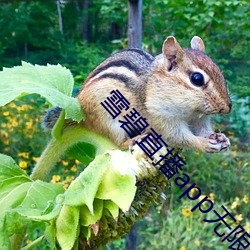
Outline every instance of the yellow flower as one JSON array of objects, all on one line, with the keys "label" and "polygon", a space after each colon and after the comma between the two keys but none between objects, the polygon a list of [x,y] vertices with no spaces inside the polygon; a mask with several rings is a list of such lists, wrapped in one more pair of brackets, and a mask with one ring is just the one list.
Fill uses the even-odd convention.
[{"label": "yellow flower", "polygon": [[195,239],[195,242],[194,240],[195,245],[199,247],[201,244],[201,243],[199,239]]},{"label": "yellow flower", "polygon": [[19,165],[22,169],[26,169],[28,167],[28,163],[25,161],[21,161],[20,163],[19,161]]},{"label": "yellow flower", "polygon": [[198,198],[200,202],[202,200],[206,197],[205,195],[202,195]]},{"label": "yellow flower", "polygon": [[249,202],[249,198],[248,195],[244,195],[243,200],[243,202],[247,204]]},{"label": "yellow flower", "polygon": [[237,150],[233,150],[232,153],[233,155],[237,155]]},{"label": "yellow flower", "polygon": [[182,246],[179,250],[187,250],[185,249],[187,248]]},{"label": "yellow flower", "polygon": [[10,151],[10,147],[5,147],[4,150],[4,152],[9,152]]},{"label": "yellow flower", "polygon": [[66,191],[67,187],[68,189],[69,183],[65,182],[64,181],[63,186]]},{"label": "yellow flower", "polygon": [[53,175],[52,178],[51,182],[54,183],[55,183],[59,182],[61,177],[59,176],[61,175]]},{"label": "yellow flower", "polygon": [[17,109],[20,113],[20,111],[24,111],[28,109],[29,106],[25,104],[26,105],[18,106],[17,105]]},{"label": "yellow flower", "polygon": [[79,165],[80,164],[82,163],[78,160],[75,160],[75,164]]},{"label": "yellow flower", "polygon": [[209,196],[210,200],[214,203],[215,198],[215,194],[214,193],[210,193]]},{"label": "yellow flower", "polygon": [[67,182],[71,182],[76,178],[73,176],[67,176],[66,179]]},{"label": "yellow flower", "polygon": [[200,155],[200,151],[198,150],[196,150],[195,153],[196,155]]},{"label": "yellow flower", "polygon": [[194,197],[195,193],[199,190],[196,188],[192,188],[189,193],[190,195],[190,197]]},{"label": "yellow flower", "polygon": [[235,160],[239,163],[243,162],[242,161],[239,157],[236,157]]},{"label": "yellow flower", "polygon": [[231,206],[231,210],[232,209],[238,208],[237,207],[239,204],[239,199],[237,196],[235,200],[232,204]]},{"label": "yellow flower", "polygon": [[68,166],[69,163],[66,161],[62,160],[62,164],[65,166]]},{"label": "yellow flower", "polygon": [[77,172],[77,168],[76,165],[74,165],[71,167],[71,171],[76,172]]},{"label": "yellow flower", "polygon": [[6,112],[3,112],[4,117],[5,116],[9,116],[9,112],[8,111],[4,111]]},{"label": "yellow flower", "polygon": [[12,127],[17,127],[18,125],[18,123],[17,122],[14,118],[11,122]]},{"label": "yellow flower", "polygon": [[221,165],[224,166],[228,166],[228,163],[226,162],[221,162]]},{"label": "yellow flower", "polygon": [[21,152],[17,154],[19,155],[17,156],[25,158],[29,158],[29,152]]},{"label": "yellow flower", "polygon": [[12,102],[13,103],[11,103],[8,105],[12,108],[15,108],[16,106],[16,104]]},{"label": "yellow flower", "polygon": [[182,210],[182,214],[187,217],[189,217],[191,214],[190,208],[183,208]]},{"label": "yellow flower", "polygon": [[236,215],[235,218],[237,222],[239,222],[243,220],[243,218],[242,214],[238,214],[240,215]]},{"label": "yellow flower", "polygon": [[26,127],[27,129],[31,129],[33,125],[33,123],[31,119],[30,121],[26,122]]},{"label": "yellow flower", "polygon": [[3,144],[8,145],[9,145],[9,139],[8,138],[4,138],[3,140]]},{"label": "yellow flower", "polygon": [[36,162],[38,161],[39,157],[32,157],[33,161]]},{"label": "yellow flower", "polygon": [[8,138],[8,133],[6,131],[2,130],[0,130],[0,134],[2,138],[3,137]]}]

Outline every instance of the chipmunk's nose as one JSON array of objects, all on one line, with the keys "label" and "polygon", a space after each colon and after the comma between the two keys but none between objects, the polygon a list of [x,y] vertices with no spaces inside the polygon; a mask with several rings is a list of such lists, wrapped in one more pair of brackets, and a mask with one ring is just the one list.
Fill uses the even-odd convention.
[{"label": "chipmunk's nose", "polygon": [[225,105],[221,110],[220,108],[219,113],[226,114],[230,113],[230,112],[232,108],[232,104],[230,100],[227,105]]}]

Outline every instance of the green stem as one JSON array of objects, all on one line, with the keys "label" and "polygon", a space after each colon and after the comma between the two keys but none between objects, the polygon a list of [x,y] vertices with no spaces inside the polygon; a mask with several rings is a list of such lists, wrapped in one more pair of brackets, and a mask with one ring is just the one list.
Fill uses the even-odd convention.
[{"label": "green stem", "polygon": [[63,153],[71,146],[78,142],[86,142],[95,145],[97,150],[96,154],[98,155],[104,153],[106,150],[117,149],[117,146],[110,141],[110,140],[103,136],[87,129],[81,126],[73,126],[64,130],[62,135],[58,138],[53,138],[49,143],[39,159],[30,177],[34,180],[40,179],[41,180],[45,180],[48,176],[52,169],[60,158]]}]

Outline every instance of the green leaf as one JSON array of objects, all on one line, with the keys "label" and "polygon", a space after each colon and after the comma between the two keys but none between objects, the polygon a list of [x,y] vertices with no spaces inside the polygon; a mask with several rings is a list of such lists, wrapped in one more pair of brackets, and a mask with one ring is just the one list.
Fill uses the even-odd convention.
[{"label": "green leaf", "polygon": [[102,216],[103,212],[103,200],[95,199],[93,203],[94,213],[94,215],[92,214],[86,205],[80,207],[80,225],[83,226],[87,226],[95,224]]},{"label": "green leaf", "polygon": [[71,97],[73,89],[74,80],[70,71],[64,67],[60,65],[51,65],[43,66],[35,65],[35,66],[25,62],[22,62],[22,66],[17,66],[13,68],[4,68],[2,72],[0,72],[0,107],[8,103],[13,100],[18,96],[36,93],[46,98],[51,104],[55,106],[59,106],[65,110],[66,114],[66,118],[71,118],[74,120],[78,121],[78,122],[84,118],[83,110],[80,104],[76,98]]},{"label": "green leaf", "polygon": [[109,200],[104,200],[104,205],[103,203],[104,208],[108,209],[114,219],[116,219],[118,217],[119,213],[119,208],[113,201]]},{"label": "green leaf", "polygon": [[[46,208],[49,201],[54,200],[58,194],[64,192],[64,189],[60,185],[56,185],[51,183],[44,183],[41,181],[36,181],[34,182],[25,183],[17,187],[13,190],[4,198],[0,201],[3,205],[1,207],[0,218],[0,222],[6,230],[8,232],[8,236],[20,231],[29,221],[28,219],[34,220],[38,220],[35,216],[39,217]],[[53,219],[59,214],[61,207],[57,207],[52,211],[50,215],[51,219]]]},{"label": "green leaf", "polygon": [[26,209],[27,213],[29,209],[35,209],[41,212],[46,208],[48,201],[53,200],[55,200],[56,196],[64,192],[64,188],[60,185],[56,184],[43,182],[39,180],[38,180],[34,182],[33,182],[28,191],[26,196],[20,205],[20,208],[22,208]]},{"label": "green leaf", "polygon": [[50,242],[51,246],[51,249],[56,249],[55,244],[56,246],[56,230],[55,221],[51,221],[46,227],[45,234],[46,239]]},{"label": "green leaf", "polygon": [[[34,218],[29,218],[26,216],[41,216],[44,211],[48,213],[52,210],[50,216],[54,218],[59,214],[61,208],[60,206],[63,200],[55,197],[64,192],[63,186],[43,182],[39,180],[32,182],[30,178],[26,174],[26,173],[19,168],[12,158],[4,155],[0,155],[1,164],[0,165],[0,202],[1,206],[0,215],[0,232],[1,238],[4,238],[1,249],[9,245],[9,237],[15,233],[21,233],[22,229]],[[58,206],[52,206],[53,200]]]},{"label": "green leaf", "polygon": [[10,178],[0,181],[0,202],[2,198],[3,198],[14,189],[18,186],[22,184],[23,183],[27,182],[31,182],[30,178],[29,178],[25,176],[16,176],[18,177],[14,177]]},{"label": "green leaf", "polygon": [[96,148],[91,144],[83,142],[78,142],[80,143],[75,144],[67,150],[66,154],[73,158],[78,160],[86,165],[87,165],[91,162],[92,162],[95,157],[96,152]]},{"label": "green leaf", "polygon": [[[27,216],[31,219],[38,221],[44,221],[48,222],[54,220],[59,214],[63,205],[61,204],[56,203],[55,205],[54,203],[53,209],[49,212],[48,213],[44,212],[43,213],[42,215],[27,215],[26,213],[26,217]],[[45,212],[47,209],[46,207]],[[20,211],[19,211],[20,213],[22,212]]]},{"label": "green leaf", "polygon": [[110,166],[105,174],[99,187],[95,198],[111,200],[121,208],[124,212],[128,211],[131,204],[134,198],[136,190],[136,180],[134,176],[129,174],[123,175],[119,174],[121,173]]},{"label": "green leaf", "polygon": [[20,185],[15,188],[4,197],[0,200],[1,205],[0,216],[0,223],[2,221],[7,210],[14,208],[21,204],[25,197],[28,191],[32,184],[32,182],[27,182],[29,183],[24,183]]},{"label": "green leaf", "polygon": [[10,250],[11,248],[10,243],[10,239],[9,241],[8,234],[1,228],[1,224],[0,227],[0,249],[3,250]]},{"label": "green leaf", "polygon": [[89,227],[85,227],[81,226],[80,229],[81,234],[84,235],[84,238],[89,239],[90,238],[92,233],[92,229]]},{"label": "green leaf", "polygon": [[91,162],[89,166],[72,182],[67,190],[66,189],[64,203],[71,206],[78,206],[87,205],[87,206],[93,215],[93,203],[96,193],[104,175],[108,168],[110,164],[110,154],[105,154],[103,155],[97,156],[93,162]]},{"label": "green leaf", "polygon": [[61,210],[59,216],[56,221],[56,237],[62,249],[67,250],[71,250],[73,247],[78,236],[79,232],[79,220],[80,208],[78,207],[74,207],[66,205],[64,205]]},{"label": "green leaf", "polygon": [[[28,178],[27,174],[20,168],[12,158],[6,155],[0,154],[0,181],[3,180],[14,177],[21,176],[25,176]],[[0,190],[2,191],[1,188]]]}]

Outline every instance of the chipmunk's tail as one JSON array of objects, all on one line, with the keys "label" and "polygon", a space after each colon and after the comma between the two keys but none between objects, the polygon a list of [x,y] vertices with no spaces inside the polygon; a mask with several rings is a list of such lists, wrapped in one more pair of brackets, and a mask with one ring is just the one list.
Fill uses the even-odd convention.
[{"label": "chipmunk's tail", "polygon": [[42,128],[46,130],[52,130],[58,119],[61,113],[62,109],[60,107],[56,106],[56,107],[49,109],[46,111],[45,111],[44,115],[41,120]]}]

